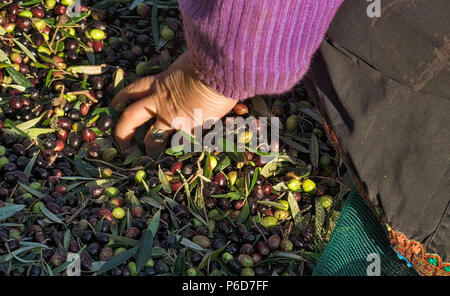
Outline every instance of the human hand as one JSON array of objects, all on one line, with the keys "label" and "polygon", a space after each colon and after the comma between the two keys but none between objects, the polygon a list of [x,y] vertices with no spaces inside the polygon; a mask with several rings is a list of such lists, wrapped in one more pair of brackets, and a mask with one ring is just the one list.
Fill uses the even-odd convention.
[{"label": "human hand", "polygon": [[[148,153],[163,149],[166,143],[155,142],[151,132],[155,130],[164,131],[166,135],[179,129],[193,135],[194,123],[194,110],[198,109],[202,111],[203,122],[210,117],[220,118],[227,114],[235,106],[238,101],[225,97],[198,79],[186,52],[177,59],[166,71],[154,76],[148,76],[136,81],[119,92],[110,103],[110,107],[120,109],[126,106],[116,126],[115,133],[115,138],[118,144],[123,148],[129,147],[133,136],[137,128],[152,118],[156,118],[156,122],[149,130],[144,139],[145,148]],[[180,124],[171,126],[176,118],[185,118],[190,124]],[[200,123],[196,121],[197,126]]]}]

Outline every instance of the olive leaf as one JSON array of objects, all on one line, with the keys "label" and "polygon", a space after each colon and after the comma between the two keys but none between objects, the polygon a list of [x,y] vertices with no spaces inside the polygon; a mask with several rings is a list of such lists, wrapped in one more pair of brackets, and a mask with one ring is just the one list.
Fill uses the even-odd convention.
[{"label": "olive leaf", "polygon": [[32,158],[28,163],[25,169],[24,170],[25,175],[29,178],[31,175],[32,170],[35,162],[39,154],[40,150],[32,157]]},{"label": "olive leaf", "polygon": [[241,209],[241,211],[238,216],[236,222],[237,224],[241,224],[245,221],[246,221],[249,215],[249,206],[248,201],[246,201]]},{"label": "olive leaf", "polygon": [[5,68],[8,73],[8,74],[13,80],[15,82],[19,85],[27,89],[28,88],[32,88],[33,86],[29,80],[24,76],[13,68],[11,67],[7,67]]},{"label": "olive leaf", "polygon": [[[8,57],[4,51],[0,49],[0,63],[9,64],[11,64],[11,62]],[[0,35],[2,35],[4,34],[1,34],[1,32],[0,33]],[[2,29],[4,28],[0,26]],[[1,30],[0,28],[0,32]]]},{"label": "olive leaf", "polygon": [[18,184],[24,189],[33,195],[39,198],[40,199],[44,198],[45,196],[45,194],[41,193],[42,192],[36,190],[31,187],[28,186],[24,184],[19,182]]},{"label": "olive leaf", "polygon": [[156,236],[159,226],[160,223],[161,207],[155,214],[152,219],[147,228],[147,230],[151,231],[154,235],[155,236]]},{"label": "olive leaf", "polygon": [[203,251],[204,249],[202,247],[195,243],[190,240],[180,236],[181,235],[176,234],[176,239],[179,240],[181,238],[180,244],[184,245],[184,246],[192,249],[198,251]]},{"label": "olive leaf", "polygon": [[268,164],[265,164],[261,171],[261,175],[265,177],[266,178],[268,178],[276,174],[278,158],[276,158],[266,163]]},{"label": "olive leaf", "polygon": [[184,248],[177,256],[175,263],[174,271],[176,275],[183,276],[185,275],[186,271],[186,266],[185,262],[186,258],[186,248]]},{"label": "olive leaf", "polygon": [[138,273],[146,264],[146,263],[150,258],[152,253],[153,243],[153,238],[154,236],[151,230],[144,230],[143,233],[141,240],[140,240],[136,255],[136,272]]},{"label": "olive leaf", "polygon": [[160,36],[158,21],[158,0],[153,0],[153,4],[151,16],[152,33],[154,41],[155,48],[160,49],[158,48],[159,42],[159,34]]},{"label": "olive leaf", "polygon": [[17,212],[23,210],[21,209],[25,208],[25,205],[9,204],[8,204],[5,206],[0,208],[0,221],[8,218],[12,216]]},{"label": "olive leaf", "polygon": [[118,266],[125,262],[134,255],[138,248],[138,246],[136,246],[124,252],[104,263],[101,267],[97,272],[98,275],[102,274],[117,266]]},{"label": "olive leaf", "polygon": [[209,262],[214,260],[223,252],[230,242],[227,242],[227,244],[218,249],[214,251],[209,251],[203,258],[201,262],[198,267],[198,270],[202,270],[208,263]]},{"label": "olive leaf", "polygon": [[290,146],[300,152],[305,153],[309,153],[309,150],[303,146],[292,140],[286,137],[282,136],[280,136],[280,139],[286,144]]},{"label": "olive leaf", "polygon": [[317,138],[314,133],[313,133],[311,137],[311,142],[309,151],[310,157],[311,162],[314,167],[317,168],[319,164],[319,145],[317,139]]},{"label": "olive leaf", "polygon": [[172,191],[171,187],[164,172],[162,170],[160,166],[159,165],[158,172],[158,177],[162,185],[163,190],[168,194],[170,194]]},{"label": "olive leaf", "polygon": [[36,58],[35,57],[25,45],[24,45],[19,41],[15,39],[12,40],[18,45],[18,46],[33,62],[37,62]]},{"label": "olive leaf", "polygon": [[40,209],[45,216],[52,221],[56,223],[63,224],[65,223],[54,214],[50,211],[43,205],[42,206],[41,204]]}]

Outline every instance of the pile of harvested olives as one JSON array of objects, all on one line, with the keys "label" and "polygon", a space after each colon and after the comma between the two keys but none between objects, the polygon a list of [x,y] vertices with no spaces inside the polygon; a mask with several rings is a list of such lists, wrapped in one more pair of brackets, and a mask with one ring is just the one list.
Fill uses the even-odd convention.
[{"label": "pile of harvested olives", "polygon": [[347,172],[325,135],[318,111],[300,84],[289,94],[279,96],[255,97],[237,105],[228,116],[255,117],[271,115],[279,117],[282,125],[279,141],[270,145],[276,152],[268,153],[248,148],[248,144],[255,135],[248,131],[232,130],[245,151],[227,152],[210,151],[188,152],[170,146],[157,160],[149,157],[137,146],[122,152],[113,141],[114,126],[122,110],[108,109],[108,104],[117,92],[140,77],[161,73],[186,49],[176,0],[160,1],[82,1],[77,12],[72,11],[76,0],[2,1],[0,7],[0,275],[16,276],[81,275],[144,276],[163,275],[246,275],[310,275],[334,228],[348,187],[343,180]]}]

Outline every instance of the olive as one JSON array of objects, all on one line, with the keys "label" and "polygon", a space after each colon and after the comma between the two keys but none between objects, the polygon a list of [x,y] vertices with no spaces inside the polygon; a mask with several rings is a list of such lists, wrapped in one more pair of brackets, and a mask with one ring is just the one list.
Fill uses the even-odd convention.
[{"label": "olive", "polygon": [[32,28],[32,22],[30,18],[24,17],[19,17],[18,19],[17,17],[16,23],[17,27],[24,32],[29,32]]},{"label": "olive", "polygon": [[150,17],[152,9],[151,8],[148,4],[145,3],[141,3],[136,7],[136,11],[139,16],[146,17],[146,18]]},{"label": "olive", "polygon": [[106,261],[110,260],[113,256],[113,249],[109,247],[104,247],[100,250],[99,255],[99,260],[102,261]]},{"label": "olive", "polygon": [[90,244],[90,243],[94,242],[95,238],[95,236],[93,232],[91,231],[85,231],[81,233],[80,238],[82,242],[86,244]]},{"label": "olive", "polygon": [[90,255],[95,257],[99,254],[100,250],[100,245],[96,242],[89,244],[89,247],[88,245],[87,250]]},{"label": "olive", "polygon": [[256,244],[256,248],[258,252],[259,253],[263,256],[265,256],[269,254],[270,253],[270,249],[268,245],[265,241],[260,241]]},{"label": "olive", "polygon": [[68,50],[66,53],[66,58],[68,62],[73,63],[79,60],[77,59],[79,58],[77,52],[74,50]]},{"label": "olive", "polygon": [[228,262],[228,266],[233,273],[240,274],[241,270],[242,270],[242,266],[241,265],[237,260],[233,259]]},{"label": "olive", "polygon": [[168,268],[166,263],[162,260],[158,260],[156,263],[154,268],[155,268],[156,273],[160,274],[165,273],[167,272]]},{"label": "olive", "polygon": [[50,261],[54,267],[58,266],[64,263],[65,261],[65,260],[64,256],[57,252],[55,252],[52,256],[50,260]]},{"label": "olive", "polygon": [[201,263],[203,256],[201,254],[195,253],[194,253],[191,258],[191,262],[193,265],[197,265]]},{"label": "olive", "polygon": [[71,129],[72,125],[72,121],[68,118],[60,118],[58,122],[58,125],[63,129],[69,131]]},{"label": "olive", "polygon": [[36,265],[32,265],[30,269],[30,271],[29,275],[32,276],[40,276],[42,271],[40,267]]},{"label": "olive", "polygon": [[153,188],[160,184],[160,181],[158,177],[151,177],[149,180],[149,184],[150,188]]},{"label": "olive", "polygon": [[218,204],[221,209],[226,210],[230,210],[232,206],[232,202],[228,199],[226,198],[222,198],[220,199]]},{"label": "olive", "polygon": [[266,267],[262,265],[259,265],[254,268],[254,272],[255,276],[263,276],[268,275],[268,272],[267,267]]},{"label": "olive", "polygon": [[243,240],[245,243],[249,243],[252,244],[256,239],[256,235],[252,232],[248,232],[243,236]]},{"label": "olive", "polygon": [[228,245],[225,249],[225,251],[231,253],[233,255],[234,255],[238,254],[239,250],[239,248],[237,244],[236,243],[232,243]]},{"label": "olive", "polygon": [[210,247],[211,245],[210,239],[207,236],[203,235],[197,235],[192,238],[192,241],[200,246],[205,249]]},{"label": "olive", "polygon": [[104,132],[111,128],[113,125],[113,120],[112,116],[108,116],[110,115],[106,116],[102,117],[97,124],[97,128],[102,131]]},{"label": "olive", "polygon": [[219,173],[215,176],[214,181],[217,185],[221,186],[225,186],[227,181],[224,173],[221,172]]},{"label": "olive", "polygon": [[19,12],[20,7],[19,6],[17,3],[12,3],[8,6],[8,10],[9,14],[13,15],[17,15]]},{"label": "olive", "polygon": [[278,248],[280,245],[281,239],[279,235],[275,234],[274,234],[270,236],[267,241],[267,246],[268,244],[269,248],[273,250],[278,249]]},{"label": "olive", "polygon": [[34,17],[37,18],[43,18],[45,15],[45,10],[41,7],[43,6],[36,6],[38,7],[34,7],[31,11]]},{"label": "olive", "polygon": [[238,115],[243,115],[247,114],[249,110],[248,109],[247,105],[246,105],[242,103],[238,103],[238,105],[237,103],[233,109],[234,112]]},{"label": "olive", "polygon": [[96,135],[94,131],[93,130],[89,128],[85,128],[83,131],[83,140],[90,143],[91,142],[92,142],[96,139]]},{"label": "olive", "polygon": [[122,270],[118,267],[113,267],[115,268],[111,269],[111,275],[114,276],[121,276],[122,274]]},{"label": "olive", "polygon": [[255,186],[252,193],[254,197],[258,199],[262,199],[264,196],[264,191],[262,186],[258,185],[256,186]]},{"label": "olive", "polygon": [[254,253],[253,246],[250,244],[248,243],[246,243],[242,245],[240,251],[241,254],[245,254],[250,255]]},{"label": "olive", "polygon": [[227,241],[223,238],[217,238],[213,243],[212,247],[214,248],[212,249],[217,249],[221,248],[226,245]]},{"label": "olive", "polygon": [[104,84],[104,77],[99,76],[92,78],[92,85],[94,89],[99,90],[103,88]]},{"label": "olive", "polygon": [[20,109],[23,107],[24,103],[24,101],[22,97],[16,96],[12,96],[11,98],[10,96],[9,103],[10,107],[15,110]]},{"label": "olive", "polygon": [[67,114],[67,116],[73,121],[78,121],[80,120],[82,116],[81,117],[81,112],[79,110],[74,109],[70,110]]},{"label": "olive", "polygon": [[66,13],[66,6],[62,5],[58,5],[58,7],[57,5],[54,11],[55,14],[60,15],[65,15]]}]

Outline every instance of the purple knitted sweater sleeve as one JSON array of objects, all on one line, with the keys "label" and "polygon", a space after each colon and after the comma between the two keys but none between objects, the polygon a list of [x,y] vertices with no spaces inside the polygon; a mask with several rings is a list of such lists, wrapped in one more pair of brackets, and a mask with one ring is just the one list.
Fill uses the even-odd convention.
[{"label": "purple knitted sweater sleeve", "polygon": [[321,42],[331,21],[343,0],[178,0],[183,19],[187,44],[192,61],[200,79],[223,95],[236,99],[244,99],[259,94],[278,94],[288,91],[299,81],[308,70],[311,58]]}]

